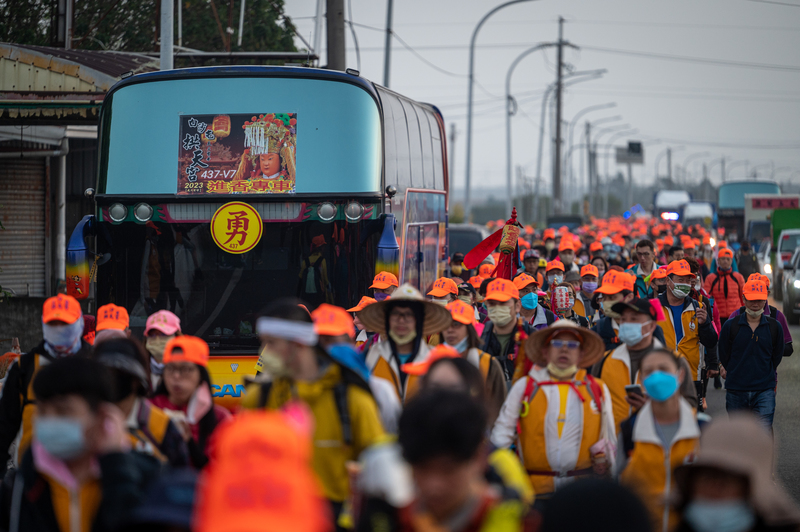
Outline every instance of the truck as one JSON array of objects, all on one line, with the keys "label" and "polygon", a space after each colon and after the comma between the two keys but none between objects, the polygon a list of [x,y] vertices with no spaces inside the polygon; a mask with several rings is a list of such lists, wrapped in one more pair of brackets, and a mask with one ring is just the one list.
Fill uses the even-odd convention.
[{"label": "truck", "polygon": [[746,237],[745,214],[745,195],[749,194],[766,195],[781,195],[780,185],[773,181],[765,181],[751,180],[749,181],[734,181],[722,183],[718,191],[717,211],[718,221],[718,227],[724,230],[727,239],[733,241],[741,241]]},{"label": "truck", "polygon": [[771,214],[772,250],[770,261],[773,277],[772,288],[774,298],[781,301],[783,297],[783,282],[784,270],[791,269],[791,260],[795,250],[800,244],[800,231],[791,231],[800,228],[800,209],[775,209]]},{"label": "truck", "polygon": [[680,221],[685,226],[700,225],[708,229],[716,226],[716,214],[714,205],[709,202],[692,201],[684,205],[680,210]]},{"label": "truck", "polygon": [[771,215],[775,209],[800,209],[800,195],[796,194],[745,194],[745,205],[744,216],[745,238],[749,241],[756,252],[760,251],[760,247],[771,235]]}]

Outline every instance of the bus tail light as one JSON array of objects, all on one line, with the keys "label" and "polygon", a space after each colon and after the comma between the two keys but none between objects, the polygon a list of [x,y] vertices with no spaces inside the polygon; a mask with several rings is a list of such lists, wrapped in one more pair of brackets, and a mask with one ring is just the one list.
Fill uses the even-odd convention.
[{"label": "bus tail light", "polygon": [[354,201],[349,203],[346,207],[344,212],[346,218],[348,222],[354,223],[359,221],[364,214],[365,210],[364,206],[357,202]]},{"label": "bus tail light", "polygon": [[110,218],[112,222],[119,223],[123,222],[127,218],[128,210],[126,206],[120,203],[116,203],[109,206],[108,213]]},{"label": "bus tail light", "polygon": [[134,207],[133,212],[135,219],[140,222],[145,223],[150,220],[153,214],[153,208],[149,204],[143,203],[139,203]]},{"label": "bus tail light", "polygon": [[330,222],[334,220],[336,216],[337,212],[337,208],[334,204],[329,202],[325,202],[320,204],[317,208],[317,214],[322,222]]}]

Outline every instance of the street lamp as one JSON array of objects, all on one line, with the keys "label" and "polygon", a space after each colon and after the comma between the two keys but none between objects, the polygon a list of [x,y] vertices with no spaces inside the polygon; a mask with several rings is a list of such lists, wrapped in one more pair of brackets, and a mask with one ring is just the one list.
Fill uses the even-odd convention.
[{"label": "street lamp", "polygon": [[506,145],[507,187],[508,191],[507,196],[507,212],[511,213],[513,200],[512,193],[512,157],[511,134],[511,117],[516,114],[517,106],[516,101],[511,95],[511,78],[516,66],[520,63],[522,59],[535,52],[549,46],[555,46],[555,43],[542,43],[528,49],[522,53],[513,61],[508,70],[505,82],[505,95],[507,104],[506,115]]},{"label": "street lamp", "polygon": [[604,201],[604,217],[608,218],[608,204],[610,181],[608,171],[608,162],[611,156],[611,154],[607,151],[612,147],[614,142],[619,138],[637,133],[639,129],[630,129],[619,131],[611,136],[603,149],[606,153],[605,169],[606,181],[606,187]]},{"label": "street lamp", "polygon": [[[568,182],[572,183],[573,174],[572,170],[571,157],[567,159],[566,154],[572,152],[571,147],[573,143],[573,136],[574,126],[580,118],[591,112],[616,107],[618,103],[614,102],[596,105],[585,108],[577,113],[570,122],[568,128],[568,135],[567,140],[568,146],[565,152],[565,157],[563,165],[564,171],[568,178]],[[621,120],[621,116],[606,118],[605,121]],[[571,186],[573,193],[575,192],[576,187]]]},{"label": "street lamp", "polygon": [[[540,121],[539,141],[538,145],[537,164],[536,176],[537,180],[541,179],[541,169],[543,142],[546,109],[548,100],[552,91],[556,86],[556,82],[552,82],[547,88],[543,97]],[[561,82],[564,87],[577,83],[596,79],[603,75],[606,71],[604,68],[599,70],[575,72],[564,76],[564,79],[571,78],[577,78],[572,79],[568,82]]]},{"label": "street lamp", "polygon": [[[657,184],[658,175],[658,171],[661,159],[664,155],[685,149],[685,146],[681,146],[674,148],[668,147],[657,156],[655,160],[655,179]],[[671,163],[668,159],[667,166],[668,164],[667,173],[668,177],[671,173],[670,168]],[[671,154],[670,157],[671,160]]]},{"label": "street lamp", "polygon": [[692,160],[704,157],[712,156],[710,152],[697,152],[689,155],[684,161],[681,167],[682,171],[681,171],[685,184],[686,180],[686,168],[689,162]]},{"label": "street lamp", "polygon": [[750,169],[753,174],[754,179],[758,180],[758,175],[756,171],[758,168],[765,167],[773,167],[774,163],[770,162],[771,163],[766,163],[758,165],[755,166]]},{"label": "street lamp", "polygon": [[745,176],[743,177],[747,178],[747,168],[749,165],[749,160],[738,160],[740,161],[735,161],[728,165],[727,170],[727,174],[729,177],[731,169],[735,167],[743,165],[745,168]]},{"label": "street lamp", "polygon": [[709,164],[708,169],[708,173],[709,177],[714,166],[719,163],[721,166],[721,182],[725,182],[725,177],[724,173],[725,171],[724,162],[730,157],[723,156],[723,157],[714,161]]},{"label": "street lamp", "polygon": [[466,179],[465,202],[465,220],[469,223],[471,212],[470,193],[471,173],[472,122],[473,116],[474,90],[474,61],[475,45],[478,33],[487,19],[500,10],[509,6],[525,2],[536,1],[534,0],[511,0],[497,6],[484,15],[480,20],[474,29],[470,40],[469,61],[468,86],[467,138],[466,143]]}]

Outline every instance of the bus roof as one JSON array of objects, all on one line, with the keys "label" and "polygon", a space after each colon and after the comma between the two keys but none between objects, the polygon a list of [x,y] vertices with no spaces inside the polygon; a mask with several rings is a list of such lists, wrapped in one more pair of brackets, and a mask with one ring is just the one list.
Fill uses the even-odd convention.
[{"label": "bus roof", "polygon": [[743,180],[741,181],[730,181],[721,184],[718,190],[718,196],[717,209],[745,209],[745,194],[753,193],[760,194],[781,194],[780,186],[775,181],[749,180]]}]

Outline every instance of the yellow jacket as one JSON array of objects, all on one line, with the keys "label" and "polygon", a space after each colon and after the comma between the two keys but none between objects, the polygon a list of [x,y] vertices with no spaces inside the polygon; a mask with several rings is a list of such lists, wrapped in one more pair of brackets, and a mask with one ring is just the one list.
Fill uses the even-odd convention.
[{"label": "yellow jacket", "polygon": [[[298,382],[294,384],[284,379],[274,382],[269,388],[269,395],[266,399],[266,409],[280,409],[293,398],[299,399],[309,407],[314,417],[314,451],[311,464],[322,485],[326,498],[335,502],[345,502],[349,493],[348,475],[345,466],[346,462],[357,460],[362,451],[380,439],[384,434],[376,404],[370,392],[355,384],[345,384],[347,412],[349,416],[350,444],[346,441],[336,395],[337,389],[343,382],[341,368],[333,362],[321,378],[313,382]],[[253,384],[248,389],[242,405],[246,408],[258,408],[262,388],[260,384]]]},{"label": "yellow jacket", "polygon": [[673,438],[669,449],[665,449],[656,429],[652,409],[652,404],[649,400],[637,414],[633,427],[632,437],[634,446],[619,477],[620,481],[636,491],[648,507],[654,522],[654,530],[665,532],[674,529],[678,521],[677,514],[670,511],[669,498],[672,492],[672,476],[676,467],[692,461],[699,441],[700,430],[695,417],[695,412],[686,400],[680,398],[680,418],[678,431]]},{"label": "yellow jacket", "polygon": [[657,322],[663,330],[667,349],[675,350],[679,356],[686,358],[692,372],[690,376],[691,380],[700,380],[700,370],[705,366],[704,355],[704,347],[713,348],[717,341],[717,333],[712,327],[710,314],[703,324],[699,324],[694,310],[700,306],[697,302],[687,297],[684,301],[684,306],[681,316],[681,321],[683,333],[683,338],[676,346],[676,335],[673,317],[666,294],[662,294],[659,298],[663,308],[665,319]]},{"label": "yellow jacket", "polygon": [[[392,383],[401,402],[405,402],[413,396],[418,390],[419,380],[418,376],[406,375],[404,384],[400,378],[400,371],[397,358],[392,355],[391,347],[389,341],[383,340],[372,346],[366,356],[366,364],[372,375],[382,378]],[[426,342],[421,342],[416,356],[412,362],[424,362],[428,358],[431,348]]]},{"label": "yellow jacket", "polygon": [[[548,383],[553,381],[546,369],[534,367],[526,377],[514,383],[491,434],[492,443],[498,447],[508,447],[515,441],[522,461],[530,477],[536,496],[549,494],[574,479],[574,472],[587,473],[592,466],[592,456],[591,447],[605,437],[613,447],[616,441],[613,416],[608,388],[600,381],[595,379],[604,397],[595,399],[589,388],[585,370],[580,370],[571,382],[572,386],[562,395],[560,388],[565,385],[549,385],[537,386],[533,394],[523,406],[530,379],[538,383]],[[563,430],[559,437],[558,420],[563,411],[564,418]],[[566,404],[562,405],[562,397],[566,397]],[[615,457],[607,456],[611,463]],[[596,399],[603,404],[596,404]]]}]

